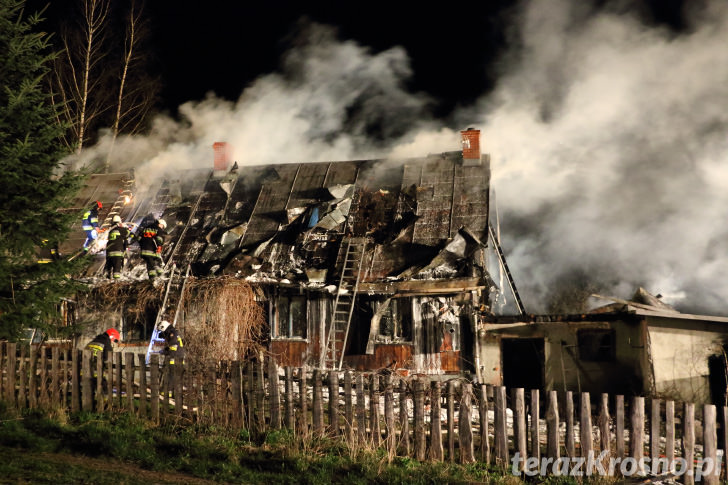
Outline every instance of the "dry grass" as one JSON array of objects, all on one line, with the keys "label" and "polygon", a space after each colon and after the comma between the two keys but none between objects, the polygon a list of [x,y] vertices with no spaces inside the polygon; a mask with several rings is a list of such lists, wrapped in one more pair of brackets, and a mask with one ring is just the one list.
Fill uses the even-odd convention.
[{"label": "dry grass", "polygon": [[265,348],[263,343],[267,334],[267,326],[261,306],[256,300],[252,287],[244,280],[230,276],[203,279],[189,278],[187,284],[181,307],[184,317],[184,331],[189,365],[221,360],[244,360],[245,358],[258,356]]},{"label": "dry grass", "polygon": [[160,308],[164,293],[164,287],[155,287],[148,281],[138,281],[136,282],[114,282],[95,286],[88,292],[79,296],[79,307],[90,312],[107,312],[111,309],[123,308],[129,317],[136,322],[143,322],[149,308]]}]

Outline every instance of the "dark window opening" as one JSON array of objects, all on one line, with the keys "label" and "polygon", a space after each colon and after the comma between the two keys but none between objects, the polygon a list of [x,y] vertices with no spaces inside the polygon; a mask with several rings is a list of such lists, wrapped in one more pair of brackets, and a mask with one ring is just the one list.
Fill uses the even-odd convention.
[{"label": "dark window opening", "polygon": [[412,341],[411,323],[412,319],[411,314],[411,304],[410,300],[406,300],[392,299],[382,313],[379,328],[379,335],[386,338],[409,341]]},{"label": "dark window opening", "polygon": [[280,296],[276,303],[276,314],[275,323],[272,327],[273,337],[290,338],[307,338],[306,300],[304,296]]},{"label": "dark window opening", "polygon": [[615,331],[610,329],[584,329],[577,332],[579,359],[583,361],[602,362],[614,361],[616,357],[615,346]]}]

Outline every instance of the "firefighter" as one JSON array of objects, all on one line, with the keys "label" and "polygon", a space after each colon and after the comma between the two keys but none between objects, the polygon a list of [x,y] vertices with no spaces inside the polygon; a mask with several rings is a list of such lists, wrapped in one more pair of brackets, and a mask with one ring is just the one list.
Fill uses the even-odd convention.
[{"label": "firefighter", "polygon": [[87,252],[91,244],[97,239],[98,217],[98,212],[102,207],[102,202],[97,200],[92,205],[83,215],[82,224],[82,228],[86,233],[86,239],[83,246],[83,250]]},{"label": "firefighter", "polygon": [[98,335],[86,345],[86,349],[92,351],[93,357],[98,357],[100,352],[102,357],[105,361],[109,353],[113,351],[113,347],[112,342],[117,344],[120,340],[120,334],[118,330],[114,328],[110,328]]},{"label": "firefighter", "polygon": [[175,372],[178,367],[185,365],[185,352],[183,340],[178,330],[167,320],[163,320],[157,325],[158,335],[164,339],[165,345],[163,352],[166,358],[168,381],[168,393],[171,398],[175,387]]},{"label": "firefighter", "polygon": [[105,272],[108,277],[115,280],[120,279],[129,240],[132,236],[131,232],[124,224],[120,216],[114,215],[112,221],[115,225],[109,230],[108,237],[108,241],[106,247],[106,257]]},{"label": "firefighter", "polygon": [[146,263],[148,278],[153,280],[162,274],[162,251],[164,240],[166,225],[164,219],[155,219],[141,228],[137,236],[139,239],[140,253],[142,258]]}]

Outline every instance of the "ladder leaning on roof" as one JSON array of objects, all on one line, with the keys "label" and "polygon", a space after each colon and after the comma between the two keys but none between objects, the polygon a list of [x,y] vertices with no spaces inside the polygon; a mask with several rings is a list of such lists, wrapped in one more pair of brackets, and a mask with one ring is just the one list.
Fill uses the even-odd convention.
[{"label": "ladder leaning on roof", "polygon": [[[176,327],[177,319],[182,302],[191,267],[189,264],[184,275],[180,272],[176,272],[176,266],[174,263],[170,270],[169,277],[162,305],[158,313],[154,323],[153,333],[148,348],[146,358],[148,364],[149,358],[153,351],[154,342],[157,338],[157,326],[160,321],[165,320],[171,321],[172,325]],[[174,307],[173,313],[168,310],[172,307]]]},{"label": "ladder leaning on roof", "polygon": [[504,254],[496,236],[495,231],[492,224],[489,223],[488,226],[490,239],[492,241],[500,264],[507,277],[509,285],[514,297],[517,309],[521,315],[526,313],[522,302],[509,268],[506,262]]},{"label": "ladder leaning on roof", "polygon": [[366,244],[366,238],[343,238],[338,258],[341,262],[341,274],[333,309],[333,314],[326,338],[326,346],[322,356],[322,368],[340,370],[342,364],[355,302],[361,276],[361,267]]}]

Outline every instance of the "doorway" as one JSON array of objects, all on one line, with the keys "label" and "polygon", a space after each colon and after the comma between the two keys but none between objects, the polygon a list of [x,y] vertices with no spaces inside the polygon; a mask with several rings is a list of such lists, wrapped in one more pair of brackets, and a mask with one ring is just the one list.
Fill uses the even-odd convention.
[{"label": "doorway", "polygon": [[501,342],[501,353],[503,385],[509,389],[518,388],[524,388],[527,392],[531,389],[542,389],[544,381],[544,338],[503,338]]}]

